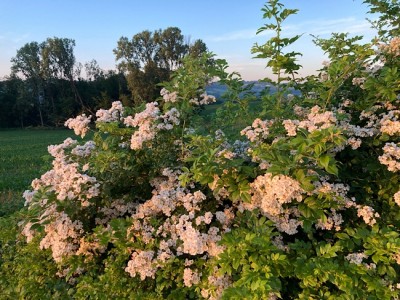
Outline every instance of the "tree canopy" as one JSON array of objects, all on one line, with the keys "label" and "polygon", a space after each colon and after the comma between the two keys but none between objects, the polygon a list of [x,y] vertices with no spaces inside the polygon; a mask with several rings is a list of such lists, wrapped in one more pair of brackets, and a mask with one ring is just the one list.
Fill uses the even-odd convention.
[{"label": "tree canopy", "polygon": [[114,51],[118,69],[126,74],[129,88],[136,103],[146,102],[154,100],[159,94],[160,89],[156,84],[169,80],[171,73],[182,65],[182,59],[187,55],[198,56],[207,51],[207,47],[203,41],[197,40],[193,43],[187,40],[178,27],[169,27],[163,30],[160,29],[153,32],[146,30],[136,34],[130,39],[123,37],[120,38]]}]

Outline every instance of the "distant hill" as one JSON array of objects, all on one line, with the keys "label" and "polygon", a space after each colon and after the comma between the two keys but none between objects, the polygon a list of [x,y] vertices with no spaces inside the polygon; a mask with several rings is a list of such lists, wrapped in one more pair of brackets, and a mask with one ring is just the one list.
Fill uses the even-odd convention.
[{"label": "distant hill", "polygon": [[[222,97],[222,95],[226,92],[227,88],[226,85],[223,84],[219,82],[213,82],[206,87],[206,90],[207,94],[215,96],[217,98],[217,102],[225,101]],[[274,87],[271,83],[255,81],[245,81],[246,85],[250,84],[254,84],[251,90],[257,94],[260,94],[267,87],[269,87],[271,93],[273,93],[276,91],[276,87]],[[292,89],[290,89],[293,94],[295,94],[299,95],[300,93],[299,91]]]}]

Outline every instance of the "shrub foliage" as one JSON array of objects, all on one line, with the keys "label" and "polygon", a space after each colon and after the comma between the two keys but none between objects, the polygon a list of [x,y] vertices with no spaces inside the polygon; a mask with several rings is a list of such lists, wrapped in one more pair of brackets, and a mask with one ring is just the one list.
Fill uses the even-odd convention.
[{"label": "shrub foliage", "polygon": [[[375,24],[379,34],[370,44],[360,44],[361,38],[337,33],[329,39],[316,38],[314,43],[327,53],[329,60],[321,69],[319,76],[297,79],[297,52],[283,52],[300,37],[285,37],[280,24],[298,10],[287,9],[277,0],[269,0],[263,9],[264,17],[271,22],[258,30],[274,30],[276,34],[263,45],[254,45],[253,52],[266,60],[277,76],[276,92],[253,95],[238,74],[226,74],[226,62],[218,60],[210,66],[211,53],[199,58],[187,58],[169,82],[164,83],[160,98],[135,109],[125,107],[119,102],[113,102],[111,108],[98,110],[95,117],[80,116],[65,123],[79,136],[85,136],[89,130],[94,130],[93,139],[84,143],[69,138],[59,145],[48,146],[53,159],[53,168],[32,182],[32,189],[24,193],[27,209],[1,221],[0,250],[0,280],[2,297],[98,299],[398,299],[400,288],[400,187],[399,183],[400,159],[399,81],[400,41],[398,34],[398,3],[393,1],[366,0],[372,11],[382,14]],[[228,86],[226,105],[210,117],[202,108],[216,100],[205,92],[206,83],[217,78]],[[290,94],[293,87],[302,93]]]}]

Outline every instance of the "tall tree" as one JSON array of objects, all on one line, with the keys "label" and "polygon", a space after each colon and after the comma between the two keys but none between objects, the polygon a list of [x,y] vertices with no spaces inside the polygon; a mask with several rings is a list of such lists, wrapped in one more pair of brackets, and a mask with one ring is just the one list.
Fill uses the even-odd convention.
[{"label": "tall tree", "polygon": [[184,42],[184,37],[182,34],[180,29],[176,27],[170,27],[162,31],[160,30],[155,33],[155,42],[159,45],[158,50],[157,57],[159,61],[160,67],[164,68],[167,70],[174,70],[180,66],[182,62],[183,57],[188,54],[189,50],[189,45]]},{"label": "tall tree", "polygon": [[74,54],[75,41],[73,39],[63,38],[59,38],[55,37],[53,38],[48,38],[44,44],[43,51],[43,59],[45,66],[45,70],[51,72],[47,75],[55,77],[68,80],[71,86],[75,99],[80,105],[82,110],[88,110],[83,101],[75,84],[75,80],[76,68],[75,70],[76,62]]},{"label": "tall tree", "polygon": [[85,63],[84,65],[86,77],[89,81],[93,81],[104,76],[104,72],[100,67],[97,61],[93,59],[93,60],[90,61]]},{"label": "tall tree", "polygon": [[156,84],[169,80],[171,73],[181,65],[183,57],[191,53],[200,54],[207,51],[207,48],[201,40],[196,41],[193,45],[187,43],[179,28],[175,27],[169,27],[164,30],[157,30],[153,32],[146,30],[136,34],[130,40],[126,37],[121,37],[118,42],[114,52],[119,70],[126,74],[129,88],[136,103],[152,101],[159,95],[160,88]]},{"label": "tall tree", "polygon": [[42,56],[44,45],[43,43],[40,44],[36,42],[31,42],[26,44],[18,50],[16,56],[11,59],[12,64],[11,68],[12,72],[12,76],[21,73],[31,87],[31,91],[34,96],[33,98],[38,100],[37,102],[32,104],[38,107],[41,125],[43,126],[44,124],[42,108],[43,96],[43,91],[45,83],[45,77],[46,71],[43,62]]}]

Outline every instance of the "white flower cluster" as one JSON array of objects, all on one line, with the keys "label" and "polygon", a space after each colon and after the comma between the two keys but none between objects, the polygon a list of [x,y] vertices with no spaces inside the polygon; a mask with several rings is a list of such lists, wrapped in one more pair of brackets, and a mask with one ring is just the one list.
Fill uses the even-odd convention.
[{"label": "white flower cluster", "polygon": [[124,112],[123,104],[119,101],[115,101],[111,103],[113,104],[109,110],[101,109],[100,109],[96,112],[97,122],[105,122],[105,123],[118,121],[122,120]]},{"label": "white flower cluster", "polygon": [[339,226],[343,223],[343,219],[341,214],[336,212],[336,210],[335,209],[331,209],[331,214],[326,217],[326,220],[318,220],[317,224],[314,226],[318,229],[326,230],[330,230],[334,229],[335,231],[339,231],[341,228],[341,226]]},{"label": "white flower cluster", "polygon": [[333,230],[338,231],[341,229],[341,225],[344,221],[342,215],[337,211],[352,207],[357,209],[357,210],[363,206],[356,204],[354,199],[350,199],[347,194],[350,189],[350,187],[341,183],[332,183],[328,182],[325,178],[320,178],[320,181],[314,182],[314,190],[308,193],[311,195],[317,195],[318,198],[325,198],[335,202],[336,209],[330,208],[325,219],[319,219],[315,226],[317,229],[328,230]]},{"label": "white flower cluster", "polygon": [[219,274],[219,270],[216,266],[213,271],[215,271],[207,278],[209,283],[215,289],[204,289],[206,288],[201,289],[201,294],[205,299],[212,300],[216,300],[221,299],[222,294],[225,289],[229,287],[232,283],[232,281],[230,277],[226,275],[221,275]]},{"label": "white flower cluster", "polygon": [[396,144],[392,142],[393,143],[386,143],[384,147],[383,148],[384,154],[378,157],[378,158],[381,164],[386,165],[389,171],[394,172],[400,171],[400,147]]},{"label": "white flower cluster", "polygon": [[180,115],[179,111],[175,108],[172,108],[164,114],[160,116],[159,120],[162,122],[158,124],[157,127],[158,130],[170,130],[172,129],[174,125],[178,125],[180,124],[180,120],[179,119]]},{"label": "white flower cluster", "polygon": [[110,205],[105,207],[101,207],[98,211],[100,216],[95,219],[96,224],[100,224],[105,225],[112,219],[126,215],[131,215],[134,213],[135,209],[138,204],[134,202],[127,202],[121,199],[117,199],[119,200],[114,200]]},{"label": "white flower cluster", "polygon": [[188,287],[190,287],[199,283],[202,274],[200,272],[200,275],[197,271],[193,271],[193,270],[189,268],[185,268],[184,271],[183,275],[184,285]]},{"label": "white flower cluster", "polygon": [[71,150],[71,154],[73,154],[80,157],[88,157],[96,147],[95,142],[91,140],[89,141],[88,141],[83,145],[78,145],[74,148]]},{"label": "white flower cluster", "polygon": [[82,138],[85,136],[89,129],[90,120],[92,116],[87,117],[85,114],[81,114],[83,115],[80,115],[75,118],[71,118],[67,120],[64,124],[66,126],[71,129],[73,129],[75,134],[81,136]]},{"label": "white flower cluster", "polygon": [[338,202],[339,203],[343,203],[346,199],[347,201],[347,194],[350,189],[350,187],[341,183],[331,183],[321,178],[321,181],[314,182],[315,190],[311,193],[314,194],[329,194],[333,199],[333,200]]},{"label": "white flower cluster", "polygon": [[365,260],[368,256],[364,253],[363,252],[359,253],[352,253],[348,254],[345,258],[351,263],[359,265],[361,265],[364,258]]},{"label": "white flower cluster", "polygon": [[138,127],[138,131],[133,134],[131,138],[131,149],[137,150],[142,148],[144,142],[154,139],[156,133],[154,129],[154,121],[158,118],[160,111],[157,102],[146,103],[146,109],[140,113],[136,113],[134,117],[129,116],[124,119],[125,126]]},{"label": "white flower cluster", "polygon": [[350,137],[347,141],[346,143],[354,150],[358,149],[361,145],[362,142],[360,138]]},{"label": "white flower cluster", "polygon": [[372,207],[364,205],[357,205],[357,213],[358,217],[362,217],[364,221],[367,225],[373,226],[376,222],[376,218],[380,217],[380,216]]},{"label": "white flower cluster", "polygon": [[208,93],[204,93],[200,95],[200,101],[198,98],[190,99],[189,102],[195,105],[207,105],[216,102],[216,97],[215,97],[211,95],[206,94]]},{"label": "white flower cluster", "polygon": [[361,78],[355,77],[352,80],[352,84],[356,86],[358,86],[362,89],[364,89],[364,84],[366,80],[366,78],[362,77]]},{"label": "white flower cluster", "polygon": [[[222,157],[226,159],[231,160],[235,158],[240,158],[245,160],[249,160],[248,152],[249,148],[249,143],[250,142],[246,141],[235,140],[233,144],[232,144],[227,140],[225,135],[223,131],[219,129],[215,133],[215,141],[217,141],[221,142],[219,146],[219,152],[217,152],[216,156],[218,157]],[[217,159],[218,163],[219,162],[221,161]]]}]

